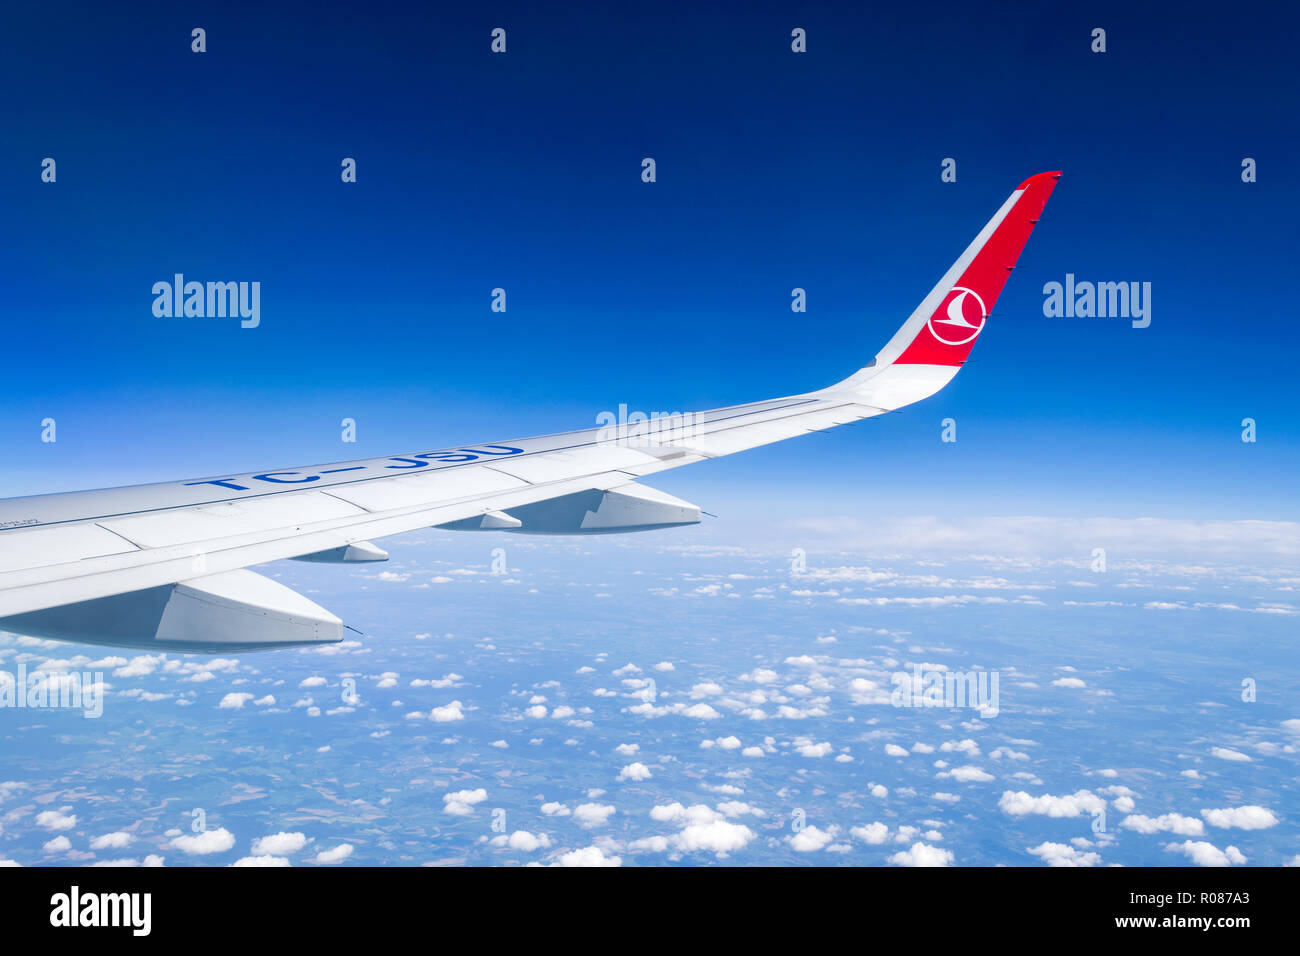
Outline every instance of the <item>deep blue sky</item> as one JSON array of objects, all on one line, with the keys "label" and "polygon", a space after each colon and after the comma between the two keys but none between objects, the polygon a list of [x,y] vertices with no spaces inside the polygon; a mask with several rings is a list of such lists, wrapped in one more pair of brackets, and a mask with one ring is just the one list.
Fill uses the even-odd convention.
[{"label": "deep blue sky", "polygon": [[[34,493],[343,459],[587,427],[601,409],[684,410],[765,398],[829,384],[869,360],[1018,182],[1046,168],[1067,171],[965,371],[939,396],[892,417],[664,476],[657,484],[717,510],[746,498],[789,514],[849,510],[1295,519],[1300,443],[1293,389],[1297,326],[1294,21],[1255,7],[1246,15],[1091,4],[1076,10],[932,3],[894,11],[843,4],[414,6],[418,5],[158,4],[10,7],[0,20],[0,195],[6,335],[0,439],[0,495]],[[1045,319],[1041,287],[1070,271],[1082,279],[1153,283],[1153,324],[1139,331],[1120,319]],[[263,324],[153,317],[151,286],[178,271],[195,280],[260,280]],[[940,419],[958,419],[958,445],[939,444]],[[341,418],[359,421],[358,444],[339,443]],[[342,157],[358,159],[359,183],[339,182]],[[808,289],[808,314],[789,312],[792,287]],[[489,53],[489,31],[508,30],[508,54]],[[790,29],[808,30],[809,53],[790,53]],[[40,444],[40,420],[57,419],[59,443]],[[1238,440],[1245,416],[1259,421],[1259,444]],[[489,312],[490,289],[507,289],[509,312]],[[1088,51],[1094,26],[1108,29],[1108,53]],[[1244,156],[1259,160],[1259,183],[1240,182]],[[207,28],[208,53],[190,53],[192,27]],[[957,158],[958,183],[940,183],[942,158]],[[44,156],[58,160],[58,183],[39,182]],[[644,156],[658,160],[658,183],[639,181]]]}]

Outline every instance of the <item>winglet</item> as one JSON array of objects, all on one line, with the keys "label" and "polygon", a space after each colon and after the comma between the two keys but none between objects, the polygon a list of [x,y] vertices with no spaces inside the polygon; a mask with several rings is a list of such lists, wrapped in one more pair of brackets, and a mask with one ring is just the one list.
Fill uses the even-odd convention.
[{"label": "winglet", "polygon": [[960,366],[965,362],[1060,177],[1060,170],[1036,174],[1022,182],[877,357],[876,364]]}]

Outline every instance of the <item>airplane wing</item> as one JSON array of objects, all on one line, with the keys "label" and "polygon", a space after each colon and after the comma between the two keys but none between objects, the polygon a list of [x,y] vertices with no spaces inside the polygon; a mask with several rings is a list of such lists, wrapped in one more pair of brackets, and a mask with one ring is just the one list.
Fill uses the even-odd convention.
[{"label": "airplane wing", "polygon": [[609,533],[698,523],[701,509],[638,482],[661,471],[883,414],[919,401],[945,387],[965,361],[1061,173],[1046,171],[1020,184],[880,352],[865,367],[828,388],[769,401],[533,438],[292,469],[0,501],[0,629],[39,637],[154,649],[222,652],[336,642],[343,637],[342,621],[313,602],[248,567],[287,558],[343,563],[387,558],[370,540],[429,527],[526,533]]}]

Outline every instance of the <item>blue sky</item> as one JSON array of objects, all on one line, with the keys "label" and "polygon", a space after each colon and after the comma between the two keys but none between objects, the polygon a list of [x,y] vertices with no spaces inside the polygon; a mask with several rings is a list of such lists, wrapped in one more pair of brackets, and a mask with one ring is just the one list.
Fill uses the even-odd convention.
[{"label": "blue sky", "polygon": [[[1290,410],[1296,188],[1282,167],[1296,140],[1275,109],[1294,88],[1283,31],[1265,12],[1237,21],[1181,10],[1177,19],[1119,8],[841,12],[820,4],[745,9],[704,4],[638,13],[517,7],[417,13],[395,4],[341,20],[317,9],[159,5],[124,24],[106,10],[51,20],[31,10],[9,13],[0,82],[16,90],[40,76],[39,94],[8,101],[3,157],[10,357],[0,440],[8,495],[325,461],[584,427],[603,409],[688,410],[786,394],[835,381],[871,357],[1019,180],[1045,168],[1067,171],[967,370],[941,395],[896,417],[668,477],[675,490],[708,495],[714,510],[750,495],[795,514],[795,501],[824,493],[868,514],[886,505],[919,513],[1031,513],[1293,518],[1298,436]],[[261,281],[263,325],[153,317],[151,285],[179,271],[192,278]],[[1041,286],[1070,272],[1092,280],[1152,282],[1153,325],[1137,331],[1120,319],[1045,319]],[[789,53],[791,26],[809,30],[809,53]],[[939,421],[958,419],[958,445],[939,444]],[[506,26],[509,52],[490,55],[488,32]],[[1088,52],[1093,26],[1108,28],[1108,53]],[[208,53],[189,52],[189,29],[208,29]],[[790,313],[790,289],[808,289],[809,313]],[[341,157],[358,159],[358,183],[339,182]],[[1259,160],[1259,183],[1240,182],[1242,157]],[[58,444],[39,443],[41,419],[57,419]],[[1241,418],[1258,420],[1258,444],[1239,441]],[[358,443],[339,442],[341,418],[358,420]],[[44,156],[58,160],[58,183],[38,181]],[[642,157],[658,160],[658,183],[639,181]],[[507,289],[508,312],[489,312],[492,288]],[[957,183],[940,183],[942,158],[958,160]]]}]

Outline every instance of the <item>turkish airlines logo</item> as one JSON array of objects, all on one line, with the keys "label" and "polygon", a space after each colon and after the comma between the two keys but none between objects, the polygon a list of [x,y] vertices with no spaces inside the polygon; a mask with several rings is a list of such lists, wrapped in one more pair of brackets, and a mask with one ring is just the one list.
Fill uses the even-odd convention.
[{"label": "turkish airlines logo", "polygon": [[953,287],[928,322],[932,335],[941,342],[955,346],[966,344],[975,339],[982,330],[987,316],[987,311],[981,297],[973,290],[962,287]]}]

